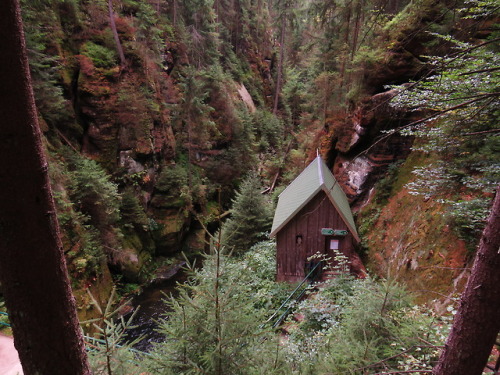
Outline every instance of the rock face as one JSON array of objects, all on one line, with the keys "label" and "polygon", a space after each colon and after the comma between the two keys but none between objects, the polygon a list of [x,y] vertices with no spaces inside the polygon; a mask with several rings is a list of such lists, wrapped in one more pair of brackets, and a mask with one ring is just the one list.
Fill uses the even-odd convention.
[{"label": "rock face", "polygon": [[251,96],[248,91],[244,84],[241,84],[238,89],[238,94],[240,95],[241,99],[245,104],[250,112],[252,113],[256,111],[256,107]]},{"label": "rock face", "polygon": [[333,168],[335,176],[344,186],[349,199],[357,206],[361,204],[374,184],[386,171],[390,164],[406,158],[410,151],[412,139],[398,134],[390,135],[385,133],[411,121],[412,117],[405,113],[394,110],[389,104],[390,100],[396,93],[393,89],[373,96],[362,103],[354,110],[352,115],[344,119],[344,123],[334,125],[333,129],[330,133],[331,138],[328,159],[333,161]]},{"label": "rock face", "polygon": [[[363,260],[372,273],[400,281],[416,294],[418,302],[440,301],[434,303],[439,310],[449,303],[453,294],[460,292],[467,278],[469,257],[464,244],[448,225],[445,213],[445,207],[437,202],[410,195],[405,185],[413,179],[412,170],[416,167],[423,167],[432,161],[410,150],[414,139],[390,132],[421,118],[422,113],[399,111],[389,106],[389,101],[398,93],[393,90],[383,91],[387,85],[402,84],[420,78],[428,69],[418,56],[433,54],[445,54],[445,50],[428,51],[429,34],[417,33],[432,20],[439,23],[439,4],[432,1],[424,11],[427,17],[412,18],[410,13],[406,14],[408,22],[403,24],[401,29],[388,33],[388,39],[392,38],[385,53],[384,63],[365,73],[364,79],[365,91],[373,95],[360,102],[352,104],[352,108],[344,118],[338,118],[327,123],[326,134],[319,144],[328,145],[322,149],[337,179],[343,186],[354,210],[357,214],[357,223],[363,242]],[[396,162],[397,166],[388,173],[389,166]],[[385,186],[379,182],[389,176]],[[416,37],[407,38],[410,34]]]},{"label": "rock face", "polygon": [[[193,47],[191,36],[179,31],[165,4],[156,8],[148,2],[129,1],[114,7],[114,19],[124,58],[117,54],[117,43],[111,29],[107,2],[78,1],[58,4],[26,4],[26,10],[37,16],[26,20],[27,34],[34,33],[32,72],[40,87],[36,98],[42,125],[57,169],[54,174],[60,219],[63,227],[64,248],[72,276],[82,288],[93,282],[94,275],[112,272],[121,273],[127,282],[140,282],[143,267],[156,255],[169,256],[182,250],[202,251],[206,244],[196,220],[208,225],[215,215],[206,214],[217,204],[219,190],[225,210],[229,204],[235,182],[247,172],[253,160],[251,120],[253,111],[269,103],[273,87],[270,57],[274,55],[271,34],[263,33],[256,43],[244,39],[258,36],[242,35],[237,54],[229,65],[238,70],[238,74],[227,74],[231,68],[220,62],[217,44]],[[73,193],[77,172],[82,185],[92,192],[100,180],[102,184],[85,203],[87,210],[82,209],[82,198]],[[73,159],[98,162],[83,171]],[[48,31],[42,35],[37,31],[41,26]],[[179,2],[179,13],[186,11]],[[231,52],[231,41],[224,41]]]},{"label": "rock face", "polygon": [[419,302],[439,301],[434,304],[439,309],[450,302],[453,295],[460,292],[469,274],[468,264],[470,256],[467,252],[464,241],[459,240],[447,223],[443,205],[434,201],[410,195],[403,185],[413,177],[408,171],[416,161],[412,156],[402,166],[394,186],[400,186],[382,207],[368,204],[359,214],[360,222],[365,233],[364,239],[369,249],[365,259],[369,268],[378,275],[398,280],[414,292]]},{"label": "rock face", "polygon": [[[419,302],[433,302],[439,311],[449,304],[454,293],[459,293],[467,278],[469,257],[464,242],[458,238],[448,226],[444,207],[439,203],[410,195],[404,186],[414,178],[411,172],[415,166],[425,166],[429,161],[423,156],[411,151],[413,139],[396,134],[388,136],[382,131],[389,131],[416,120],[414,111],[411,115],[398,112],[387,105],[395,93],[389,91],[374,96],[360,105],[351,117],[346,118],[343,123],[336,124],[330,129],[331,145],[328,156],[333,165],[334,174],[350,199],[354,210],[358,213],[357,223],[366,251],[363,260],[370,271],[383,277],[392,278],[401,282],[414,292]],[[400,161],[394,174],[385,203],[381,203],[377,182],[387,175],[389,164]]]}]

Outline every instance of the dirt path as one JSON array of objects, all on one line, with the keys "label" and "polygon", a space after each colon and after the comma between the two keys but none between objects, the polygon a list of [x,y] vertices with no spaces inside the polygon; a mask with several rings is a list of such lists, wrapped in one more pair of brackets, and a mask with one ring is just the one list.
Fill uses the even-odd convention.
[{"label": "dirt path", "polygon": [[5,375],[23,375],[22,368],[19,359],[18,354],[14,346],[13,340],[11,337],[5,336],[0,334],[0,374]]}]

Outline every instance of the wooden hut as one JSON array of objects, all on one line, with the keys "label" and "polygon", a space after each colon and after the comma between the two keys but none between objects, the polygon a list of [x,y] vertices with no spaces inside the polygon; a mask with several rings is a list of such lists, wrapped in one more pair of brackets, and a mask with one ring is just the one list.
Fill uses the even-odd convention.
[{"label": "wooden hut", "polygon": [[297,282],[305,278],[307,270],[311,267],[311,261],[307,259],[315,254],[324,254],[333,258],[334,250],[338,250],[349,258],[353,257],[355,244],[360,241],[354,222],[351,210],[345,194],[331,172],[319,155],[314,161],[310,163],[298,177],[280,194],[270,235],[277,238],[277,281]]}]

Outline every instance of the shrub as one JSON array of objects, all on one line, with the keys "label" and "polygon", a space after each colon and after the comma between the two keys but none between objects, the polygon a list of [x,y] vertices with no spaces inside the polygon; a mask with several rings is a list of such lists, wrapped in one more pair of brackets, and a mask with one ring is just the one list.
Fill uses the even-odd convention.
[{"label": "shrub", "polygon": [[257,176],[251,175],[242,182],[240,189],[233,201],[231,212],[231,218],[225,222],[222,228],[222,242],[229,247],[240,253],[249,250],[251,246],[264,239],[266,236],[265,232],[270,230],[272,220],[271,205],[261,193],[261,186]]},{"label": "shrub", "polygon": [[392,196],[393,192],[393,186],[398,174],[400,168],[403,163],[402,161],[397,161],[391,164],[390,164],[388,168],[387,173],[383,178],[378,181],[376,187],[377,187],[376,202],[383,205],[387,203],[388,199]]},{"label": "shrub", "polygon": [[450,202],[450,208],[448,213],[448,217],[452,224],[455,231],[459,237],[465,241],[470,252],[474,252],[488,217],[491,200],[483,198],[478,198],[467,201]]},{"label": "shrub", "polygon": [[134,192],[133,188],[128,187],[123,191],[120,208],[121,218],[125,226],[140,226],[145,228],[149,225],[149,221],[145,212]]},{"label": "shrub", "polygon": [[163,168],[158,178],[158,180],[155,186],[156,190],[157,190],[163,193],[167,193],[168,195],[173,197],[178,195],[182,187],[186,186],[188,181],[188,177],[186,169],[182,165],[177,164],[172,167],[167,167]]},{"label": "shrub", "polygon": [[266,111],[256,111],[254,115],[254,130],[260,151],[269,151],[270,149],[277,150],[282,146],[284,138],[284,123],[270,112]]},{"label": "shrub", "polygon": [[399,284],[389,281],[377,282],[371,279],[357,280],[341,276],[320,287],[316,296],[309,298],[299,305],[298,313],[305,317],[296,330],[292,331],[287,347],[292,362],[303,373],[323,373],[346,374],[374,373],[378,370],[394,370],[405,369],[426,370],[430,368],[429,361],[438,359],[436,347],[421,343],[440,344],[443,337],[428,333],[436,332],[432,314],[421,308],[412,306],[409,294]]},{"label": "shrub", "polygon": [[84,158],[75,154],[70,157],[69,164],[71,169],[70,174],[70,183],[69,187],[71,199],[84,214],[89,216],[90,221],[96,228],[100,229],[105,226],[116,223],[119,219],[119,214],[120,196],[118,192],[117,187],[110,179],[109,175],[93,160]]},{"label": "shrub", "polygon": [[152,374],[189,374],[193,373],[216,374],[289,374],[290,370],[284,364],[276,337],[260,328],[266,310],[255,308],[255,289],[249,289],[244,280],[252,278],[252,271],[241,264],[231,262],[219,249],[205,259],[203,268],[195,270],[191,268],[192,276],[189,282],[181,287],[179,298],[168,301],[172,311],[161,324],[161,330],[166,336],[165,340],[156,346],[152,353],[149,369]]},{"label": "shrub", "polygon": [[116,52],[104,46],[96,44],[88,40],[82,47],[81,54],[88,57],[92,60],[94,67],[108,69],[112,67],[117,65],[117,59]]}]

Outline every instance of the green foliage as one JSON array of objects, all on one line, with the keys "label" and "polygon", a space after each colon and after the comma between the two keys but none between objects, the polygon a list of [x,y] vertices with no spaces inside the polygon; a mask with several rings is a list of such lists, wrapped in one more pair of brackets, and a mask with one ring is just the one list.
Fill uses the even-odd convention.
[{"label": "green foliage", "polygon": [[190,64],[194,67],[198,69],[212,65],[216,63],[220,55],[218,50],[219,42],[216,31],[215,12],[214,14],[213,0],[185,0],[182,7],[180,8],[181,12],[182,24],[178,26],[179,35],[187,47],[187,52]]},{"label": "green foliage", "polygon": [[271,225],[272,217],[271,207],[265,196],[261,194],[261,187],[260,182],[255,175],[249,175],[242,183],[232,203],[231,214],[231,218],[226,221],[222,228],[222,243],[239,253],[249,250],[251,246],[265,238],[265,232],[269,230]]},{"label": "green foliage", "polygon": [[[322,286],[313,295],[298,306],[297,313],[304,317],[297,329],[292,331],[286,348],[294,365],[300,368],[300,373],[322,373],[347,374],[374,373],[378,370],[400,370],[403,363],[413,370],[429,369],[429,362],[436,359],[437,351],[421,342],[440,343],[444,336],[430,338],[428,332],[433,329],[432,316],[422,309],[411,306],[409,296],[400,285],[388,281],[376,282],[370,279],[358,280],[341,275]],[[411,355],[415,361],[410,365],[405,358]]]},{"label": "green foliage", "polygon": [[36,2],[26,1],[22,1],[23,14],[23,21],[27,50],[34,93],[37,107],[43,119],[51,125],[56,125],[60,126],[64,123],[71,122],[70,103],[64,98],[63,91],[60,80],[61,68],[61,58],[53,51],[57,50],[54,46],[57,41],[61,36],[60,31],[57,27],[57,16],[50,1],[42,1]]},{"label": "green foliage", "polygon": [[67,248],[66,255],[69,261],[70,272],[74,280],[80,282],[84,281],[99,272],[104,256],[102,245],[99,232],[91,222],[90,216],[81,212],[78,205],[72,201],[66,189],[71,183],[71,172],[68,171],[68,165],[62,160],[51,159],[49,172],[51,180],[53,184],[53,191],[59,224],[62,230],[63,244]]},{"label": "green foliage", "polygon": [[104,254],[98,231],[93,225],[89,224],[90,218],[78,211],[63,193],[55,192],[54,196],[58,214],[58,221],[63,231],[64,237],[72,241],[70,245],[72,250],[68,251],[67,255],[76,271],[76,279],[87,278],[98,273]]},{"label": "green foliage", "polygon": [[498,161],[499,136],[494,131],[499,115],[497,108],[499,103],[497,89],[499,82],[498,75],[492,74],[490,70],[498,66],[500,59],[497,53],[489,49],[487,44],[476,47],[450,37],[440,36],[456,46],[456,52],[446,57],[431,57],[436,73],[408,89],[402,88],[400,93],[392,101],[392,106],[414,110],[426,110],[431,114],[426,121],[405,130],[404,134],[419,136],[423,141],[419,143],[417,149],[426,152],[435,152],[441,155],[448,170],[465,171],[467,175],[484,174],[486,178],[482,183],[471,177],[464,184],[476,184],[475,188],[489,191],[495,187],[499,177],[497,169],[493,167]]},{"label": "green foliage", "polygon": [[481,198],[478,198],[467,201],[450,202],[449,204],[450,208],[448,214],[448,216],[459,237],[465,241],[470,252],[474,253],[477,242],[477,238],[479,238],[484,228],[490,209],[490,199]]},{"label": "green foliage", "polygon": [[465,19],[483,19],[487,17],[495,16],[498,9],[498,4],[496,0],[479,0],[481,1],[473,0],[468,0],[464,2],[464,8],[458,10],[463,14]]},{"label": "green foliage", "polygon": [[181,136],[179,140],[188,151],[190,158],[193,158],[194,148],[211,149],[210,136],[216,128],[215,124],[209,115],[215,110],[208,104],[208,99],[210,92],[205,81],[203,72],[199,72],[192,68],[187,68],[179,83],[179,86],[182,92],[182,97],[180,102],[176,107],[176,114],[174,121],[177,130]]},{"label": "green foliage", "polygon": [[135,313],[130,316],[127,320],[119,316],[119,311],[124,306],[114,307],[115,297],[115,290],[114,288],[105,307],[98,302],[90,292],[88,292],[94,306],[99,313],[99,317],[88,321],[82,322],[82,325],[92,325],[97,330],[97,334],[93,337],[84,337],[87,344],[90,365],[95,375],[140,375],[144,370],[140,361],[140,357],[146,354],[136,351],[132,347],[135,343],[141,340],[140,338],[128,344],[124,344],[124,340],[126,331],[131,325]]},{"label": "green foliage", "polygon": [[149,221],[145,212],[143,208],[140,204],[138,199],[132,187],[127,187],[122,193],[121,197],[120,208],[120,214],[124,225],[129,225],[136,226],[145,227],[149,225]]},{"label": "green foliage", "polygon": [[361,46],[355,55],[352,62],[354,66],[360,65],[367,69],[373,69],[376,65],[380,63],[384,57],[383,51],[379,49],[366,46]]},{"label": "green foliage", "polygon": [[255,138],[258,143],[258,150],[262,152],[269,152],[279,150],[283,147],[285,134],[284,131],[284,124],[282,120],[275,116],[270,112],[266,110],[258,110],[253,115],[253,123]]},{"label": "green foliage", "polygon": [[228,262],[228,258],[219,250],[214,250],[213,254],[205,258],[203,269],[191,269],[192,275],[189,282],[180,287],[180,296],[168,302],[172,310],[168,318],[161,323],[161,330],[166,336],[165,341],[154,348],[149,366],[149,371],[156,374],[193,374],[197,373],[216,374],[286,374],[277,339],[259,327],[264,318],[265,310],[257,309],[253,289],[249,289],[241,279],[253,279],[252,270],[246,267],[242,267],[233,262]]},{"label": "green foliage", "polygon": [[138,9],[136,16],[139,24],[138,33],[139,37],[159,55],[162,51],[164,44],[163,34],[160,25],[159,14],[151,5],[142,1],[138,3]]},{"label": "green foliage", "polygon": [[[158,178],[155,188],[161,195],[161,206],[166,207],[184,207],[190,197],[186,197],[188,186],[188,171],[182,164],[176,164],[173,166],[165,166],[162,170]],[[155,195],[155,204],[158,204],[160,197]]]},{"label": "green foliage", "polygon": [[0,312],[6,314],[0,314],[0,331],[4,329],[5,328],[10,326],[10,321],[8,317],[7,312],[5,305],[4,298],[2,297],[0,297]]},{"label": "green foliage", "polygon": [[118,61],[117,58],[116,51],[115,51],[104,46],[88,41],[83,45],[81,50],[81,54],[89,57],[92,61],[95,67],[100,68],[108,69],[112,67],[117,65]]},{"label": "green foliage", "polygon": [[313,77],[310,77],[311,73],[309,70],[305,71],[295,68],[286,69],[286,74],[287,78],[282,89],[282,94],[291,114],[291,119],[294,125],[299,124],[304,111],[308,110],[307,105],[311,95],[308,93],[309,81]]},{"label": "green foliage", "polygon": [[362,217],[358,219],[358,229],[361,236],[362,237],[366,234],[367,234],[376,223],[380,216],[381,212],[381,208],[379,207],[373,207],[368,211],[364,211]]},{"label": "green foliage", "polygon": [[62,237],[71,276],[76,283],[83,283],[100,272],[101,267],[105,266],[106,255],[109,249],[119,251],[122,234],[118,226],[120,222],[121,207],[130,220],[140,220],[140,212],[135,211],[133,206],[129,205],[129,199],[125,199],[125,206],[122,205],[122,201],[116,185],[111,181],[110,177],[97,163],[78,154],[69,149],[62,148],[59,155],[51,155],[50,172],[59,223],[62,230]]},{"label": "green foliage", "polygon": [[165,167],[160,174],[158,180],[157,184],[155,186],[156,189],[164,193],[168,193],[173,196],[177,195],[181,190],[187,183],[188,178],[186,169],[182,165],[176,164],[172,167]]},{"label": "green foliage", "polygon": [[230,274],[238,275],[241,290],[241,294],[235,295],[235,298],[245,298],[253,294],[252,298],[254,308],[268,310],[277,309],[286,298],[290,292],[291,287],[286,283],[276,283],[276,245],[274,241],[267,240],[256,244],[240,257],[229,257],[227,260],[227,267],[231,269]]},{"label": "green foliage", "polygon": [[384,25],[383,30],[389,34],[390,40],[404,40],[407,36],[409,31],[414,29],[414,28],[422,23],[425,16],[433,11],[436,12],[440,10],[444,10],[441,5],[429,0],[419,0],[406,3],[406,6]]},{"label": "green foliage", "polygon": [[377,190],[375,199],[377,203],[382,205],[386,204],[388,199],[392,196],[394,183],[398,175],[398,171],[403,163],[403,161],[398,161],[389,165],[386,175],[381,179],[377,183],[376,188]]},{"label": "green foliage", "polygon": [[[481,225],[484,215],[484,209],[462,198],[469,195],[478,196],[493,192],[500,180],[500,136],[498,132],[500,97],[498,93],[499,75],[495,73],[500,63],[500,58],[493,44],[487,41],[474,45],[460,41],[452,37],[434,34],[435,37],[454,46],[454,52],[442,57],[428,57],[433,69],[431,75],[406,87],[399,87],[400,91],[390,104],[398,108],[421,112],[428,117],[402,130],[403,134],[414,136],[418,138],[413,148],[434,156],[436,160],[433,164],[413,170],[417,179],[407,185],[412,194],[435,198],[448,204],[458,232],[472,248],[479,237]],[[471,219],[464,220],[468,214]]]},{"label": "green foliage", "polygon": [[270,333],[262,330],[261,324],[284,292],[276,294],[277,286],[272,286],[275,265],[273,261],[275,249],[273,242],[261,242],[240,258],[229,258],[217,250],[205,258],[203,268],[191,269],[192,275],[189,282],[181,287],[179,298],[167,301],[172,311],[160,327],[166,339],[156,346],[148,363],[149,371],[156,374],[192,374],[196,373],[217,374],[227,373],[248,374],[351,374],[393,371],[428,370],[439,354],[437,347],[445,340],[450,319],[436,321],[436,317],[425,308],[412,306],[410,297],[400,285],[391,281],[358,280],[346,273],[346,263],[339,262],[337,277],[311,289],[308,297],[297,305],[293,314],[299,320],[286,323],[287,339],[278,344]]},{"label": "green foliage", "polygon": [[90,222],[98,228],[108,225],[116,223],[119,219],[120,196],[116,185],[110,180],[110,176],[94,161],[75,154],[69,158],[70,176],[70,181],[69,190],[71,198],[77,205],[80,211],[90,217]]},{"label": "green foliage", "polygon": [[230,73],[236,82],[242,82],[246,81],[251,77],[248,77],[250,68],[242,59],[238,58],[231,45],[227,43],[221,43],[221,50],[222,54],[221,58],[222,62],[222,66]]}]

